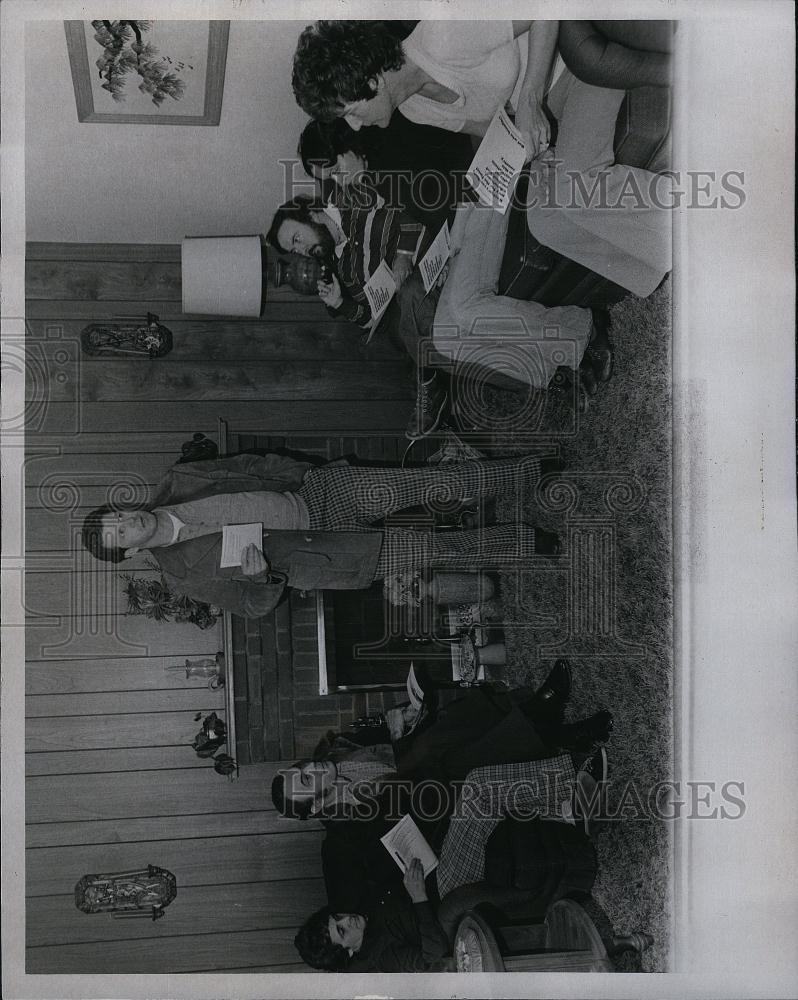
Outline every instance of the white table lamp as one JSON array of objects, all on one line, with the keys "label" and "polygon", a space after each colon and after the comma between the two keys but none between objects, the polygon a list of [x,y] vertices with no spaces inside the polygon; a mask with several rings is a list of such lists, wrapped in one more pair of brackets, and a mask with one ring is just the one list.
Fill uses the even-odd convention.
[{"label": "white table lamp", "polygon": [[184,238],[181,248],[182,276],[182,312],[209,315],[257,317],[261,315],[263,283],[262,247],[260,235],[248,236],[201,238]]}]

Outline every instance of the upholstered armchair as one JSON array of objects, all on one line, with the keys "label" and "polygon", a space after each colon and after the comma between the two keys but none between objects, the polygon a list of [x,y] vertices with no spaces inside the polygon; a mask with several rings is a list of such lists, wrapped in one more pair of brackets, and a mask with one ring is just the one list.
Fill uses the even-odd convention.
[{"label": "upholstered armchair", "polygon": [[580,828],[552,822],[505,820],[496,830],[487,845],[485,881],[461,886],[447,895],[438,908],[438,919],[453,949],[452,968],[461,971],[525,971],[613,972],[621,963],[631,971],[640,971],[641,954],[654,943],[651,935],[639,932],[618,936],[606,914],[590,895],[597,871],[595,847]]},{"label": "upholstered armchair", "polygon": [[496,912],[498,917],[509,922],[542,920],[549,905],[557,899],[572,895],[589,897],[597,872],[597,863],[594,845],[579,827],[539,820],[532,821],[506,820],[497,827],[487,844],[485,881],[462,886],[447,895],[440,905],[438,912],[439,921],[451,940],[462,913],[479,905],[489,904]]}]

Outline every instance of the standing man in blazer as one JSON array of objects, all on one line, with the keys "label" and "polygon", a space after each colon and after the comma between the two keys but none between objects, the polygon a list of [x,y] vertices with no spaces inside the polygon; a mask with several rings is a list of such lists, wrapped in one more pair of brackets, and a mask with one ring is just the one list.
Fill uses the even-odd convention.
[{"label": "standing man in blazer", "polygon": [[[517,459],[463,462],[415,469],[363,468],[336,461],[320,467],[275,454],[264,457],[252,455],[177,465],[168,471],[147,507],[134,509],[97,508],[85,518],[82,535],[84,546],[98,559],[116,563],[145,548],[156,559],[172,591],[249,618],[271,613],[290,587],[301,589],[362,589],[393,573],[436,567],[467,570],[511,564],[537,555],[559,554],[558,536],[522,523],[495,526],[473,531],[436,532],[374,527],[374,523],[396,511],[427,502],[515,494],[522,481],[533,486],[556,467],[555,460],[528,456]],[[222,529],[229,525],[256,522],[263,524],[262,547],[252,543],[242,550],[239,566],[221,568]]]}]

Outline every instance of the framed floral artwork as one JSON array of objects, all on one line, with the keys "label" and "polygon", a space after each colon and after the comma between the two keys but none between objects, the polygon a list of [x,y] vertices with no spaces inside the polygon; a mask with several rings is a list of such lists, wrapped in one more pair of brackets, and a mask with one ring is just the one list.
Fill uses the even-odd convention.
[{"label": "framed floral artwork", "polygon": [[79,122],[89,123],[121,123],[179,125],[219,125],[221,113],[230,21],[204,21],[134,20],[122,21],[95,20],[91,21],[64,21],[66,38]]}]

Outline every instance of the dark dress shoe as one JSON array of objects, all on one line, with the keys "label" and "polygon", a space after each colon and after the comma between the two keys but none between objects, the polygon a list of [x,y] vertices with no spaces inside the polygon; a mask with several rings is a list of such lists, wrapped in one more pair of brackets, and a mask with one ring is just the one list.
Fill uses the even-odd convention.
[{"label": "dark dress shoe", "polygon": [[610,319],[609,313],[605,310],[591,307],[592,321],[591,337],[583,359],[590,367],[595,380],[600,383],[608,382],[612,375],[614,363],[614,349],[609,339]]},{"label": "dark dress shoe", "polygon": [[570,695],[572,680],[570,665],[567,659],[562,658],[557,660],[543,684],[536,693],[536,697],[542,701],[557,699],[564,703]]},{"label": "dark dress shoe", "polygon": [[[561,721],[571,688],[571,672],[569,662],[565,659],[558,659],[544,682],[531,698],[522,705],[522,709],[529,718],[538,723],[557,727]],[[543,736],[545,742],[551,742]]]},{"label": "dark dress shoe", "polygon": [[582,369],[575,371],[560,365],[548,386],[548,391],[566,395],[575,399],[577,409],[580,414],[587,411],[589,404],[589,396],[580,376]]},{"label": "dark dress shoe", "polygon": [[571,724],[561,726],[556,741],[562,748],[573,751],[590,753],[596,746],[606,743],[614,728],[613,716],[607,711],[600,711],[590,717]]},{"label": "dark dress shoe", "polygon": [[589,397],[596,396],[598,389],[598,381],[596,377],[592,366],[585,356],[580,364],[579,371],[580,384]]}]

